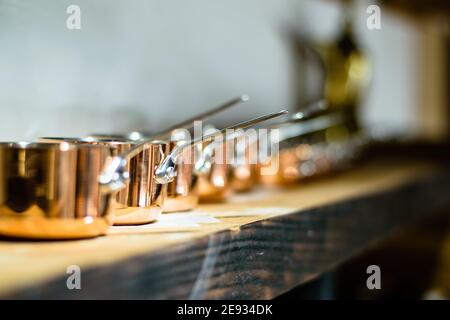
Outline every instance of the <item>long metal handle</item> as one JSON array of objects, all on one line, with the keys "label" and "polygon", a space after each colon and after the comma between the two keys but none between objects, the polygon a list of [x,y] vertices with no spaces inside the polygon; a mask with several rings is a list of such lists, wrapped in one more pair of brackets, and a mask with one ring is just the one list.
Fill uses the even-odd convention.
[{"label": "long metal handle", "polygon": [[[245,135],[245,133],[242,129],[234,132],[231,136],[230,134],[226,135],[224,141],[213,141],[203,148],[200,158],[195,162],[194,169],[194,173],[197,175],[205,175],[209,173],[212,167],[212,161],[214,154],[215,150],[218,146],[236,138],[240,138],[240,137]],[[236,144],[236,149],[238,146]]]},{"label": "long metal handle", "polygon": [[307,103],[304,108],[300,111],[292,115],[288,121],[289,122],[303,121],[314,117],[322,113],[328,109],[328,104],[327,100],[323,99],[319,99],[312,102]]},{"label": "long metal handle", "polygon": [[160,140],[165,138],[170,135],[173,130],[178,129],[186,129],[192,127],[193,121],[204,120],[216,114],[226,110],[241,103],[247,102],[249,100],[249,96],[245,94],[234,98],[228,101],[227,102],[207,111],[176,124],[157,133],[151,135],[151,140]]},{"label": "long metal handle", "polygon": [[269,128],[277,128],[285,124],[289,124],[303,122],[319,116],[329,109],[328,101],[321,97],[320,99],[310,101],[303,106],[301,111],[295,113],[286,118],[280,119],[279,121],[273,122],[270,124]]},{"label": "long metal handle", "polygon": [[243,94],[219,106],[189,119],[183,121],[152,136],[135,144],[130,150],[119,156],[125,159],[131,159],[142,151],[148,143],[159,140],[164,136],[171,133],[174,129],[180,129],[190,127],[194,121],[204,119],[212,115],[225,110],[231,107],[240,103],[245,102],[249,100],[249,95]]},{"label": "long metal handle", "polygon": [[312,118],[304,121],[300,123],[285,123],[278,126],[279,132],[278,142],[284,141],[292,138],[311,133],[326,129],[328,128],[345,122],[345,118],[343,114],[339,112],[330,114],[326,114],[322,116]]},{"label": "long metal handle", "polygon": [[[157,183],[163,184],[171,182],[176,175],[176,171],[175,169],[178,157],[180,156],[185,149],[193,147],[207,139],[212,139],[220,135],[226,134],[228,129],[229,130],[240,128],[244,129],[255,125],[262,122],[289,113],[285,109],[279,112],[266,115],[236,124],[209,135],[199,137],[177,146],[171,152],[161,163],[156,169],[155,176]],[[108,193],[114,192],[124,188],[129,178],[128,172],[126,170],[127,161],[142,152],[146,146],[155,140],[146,140],[132,147],[130,150],[119,156],[114,157],[99,176],[99,181],[103,192]]]},{"label": "long metal handle", "polygon": [[170,154],[161,163],[157,168],[155,172],[155,178],[157,183],[163,184],[171,182],[177,174],[175,169],[178,158],[186,148],[191,148],[209,139],[213,139],[221,135],[225,135],[225,141],[233,139],[240,135],[240,133],[235,131],[231,134],[227,134],[230,130],[247,128],[268,120],[274,118],[281,116],[288,113],[285,109],[279,112],[266,115],[246,121],[227,127],[221,130],[208,135],[199,137],[180,145],[176,146]]}]

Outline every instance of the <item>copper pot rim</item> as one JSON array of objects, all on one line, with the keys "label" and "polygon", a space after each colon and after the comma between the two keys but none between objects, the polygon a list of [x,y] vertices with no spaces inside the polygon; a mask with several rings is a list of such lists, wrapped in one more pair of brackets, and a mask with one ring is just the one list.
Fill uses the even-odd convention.
[{"label": "copper pot rim", "polygon": [[0,142],[0,149],[26,150],[55,150],[65,152],[63,151],[75,150],[78,146],[65,142],[46,143],[44,142]]},{"label": "copper pot rim", "polygon": [[[83,146],[81,145],[100,146],[108,146],[106,145],[115,146],[132,146],[139,145],[143,141],[137,141],[131,140],[127,138],[121,138],[112,136],[110,137],[104,136],[100,137],[92,136],[88,136],[86,137],[42,137],[38,139],[41,141],[46,141],[51,144],[53,143],[57,144],[64,143],[68,143],[72,145]],[[170,143],[167,141],[157,140],[153,140],[145,143],[147,145],[166,145]]]},{"label": "copper pot rim", "polygon": [[5,150],[7,149],[12,150],[23,150],[36,151],[40,150],[45,151],[55,151],[64,152],[89,149],[94,151],[104,149],[109,147],[105,144],[99,144],[84,142],[76,143],[74,139],[73,142],[68,141],[73,138],[68,139],[59,141],[55,139],[55,141],[50,142],[46,141],[36,142],[0,142],[0,149]]},{"label": "copper pot rim", "polygon": [[104,146],[108,144],[113,145],[134,145],[133,142],[125,139],[113,138],[104,138],[82,137],[42,137],[38,139],[45,143],[68,143],[72,145],[81,146]]}]

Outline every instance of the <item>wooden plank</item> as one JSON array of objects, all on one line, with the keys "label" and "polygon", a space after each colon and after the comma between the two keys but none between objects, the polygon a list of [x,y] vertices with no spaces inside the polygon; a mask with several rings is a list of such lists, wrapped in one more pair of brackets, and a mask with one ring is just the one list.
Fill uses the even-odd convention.
[{"label": "wooden plank", "polygon": [[[112,228],[107,236],[89,240],[56,242],[0,241],[0,296],[6,298],[195,298],[272,298],[333,267],[389,233],[395,228],[405,224],[446,204],[450,193],[450,171],[441,169],[428,162],[383,162],[377,161],[365,164],[349,172],[286,189],[261,189],[246,195],[240,195],[223,204],[200,205],[194,212],[165,215],[158,224],[144,226]],[[68,290],[66,286],[66,268],[70,265],[79,265],[82,271],[82,290]]]}]

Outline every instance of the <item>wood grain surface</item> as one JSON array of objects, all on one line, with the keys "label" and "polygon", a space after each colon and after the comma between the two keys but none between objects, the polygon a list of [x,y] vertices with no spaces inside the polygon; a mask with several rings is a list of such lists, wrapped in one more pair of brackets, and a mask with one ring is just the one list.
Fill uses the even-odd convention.
[{"label": "wood grain surface", "polygon": [[[392,232],[395,228],[403,226],[449,203],[450,185],[450,170],[422,161],[371,161],[347,172],[284,189],[259,189],[247,194],[236,195],[226,203],[202,205],[192,212],[167,214],[156,224],[133,227],[113,227],[107,236],[88,240],[53,242],[40,242],[0,240],[0,298],[82,299],[109,298],[167,299],[221,299],[272,298],[332,268]],[[71,265],[78,265],[81,269],[81,290],[68,290],[66,268]]]}]

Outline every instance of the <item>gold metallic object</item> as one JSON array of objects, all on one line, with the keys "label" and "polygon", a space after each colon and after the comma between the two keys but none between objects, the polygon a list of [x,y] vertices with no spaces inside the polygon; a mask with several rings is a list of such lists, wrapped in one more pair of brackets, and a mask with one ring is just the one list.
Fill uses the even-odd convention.
[{"label": "gold metallic object", "polygon": [[323,61],[325,72],[324,97],[327,101],[329,105],[329,109],[335,111],[342,111],[348,119],[348,125],[350,130],[355,131],[359,129],[357,118],[358,108],[362,94],[370,78],[370,64],[369,60],[359,46],[354,35],[352,19],[353,12],[352,1],[345,1],[344,19],[343,23],[344,27],[336,41],[326,44],[317,45],[316,48]]}]

